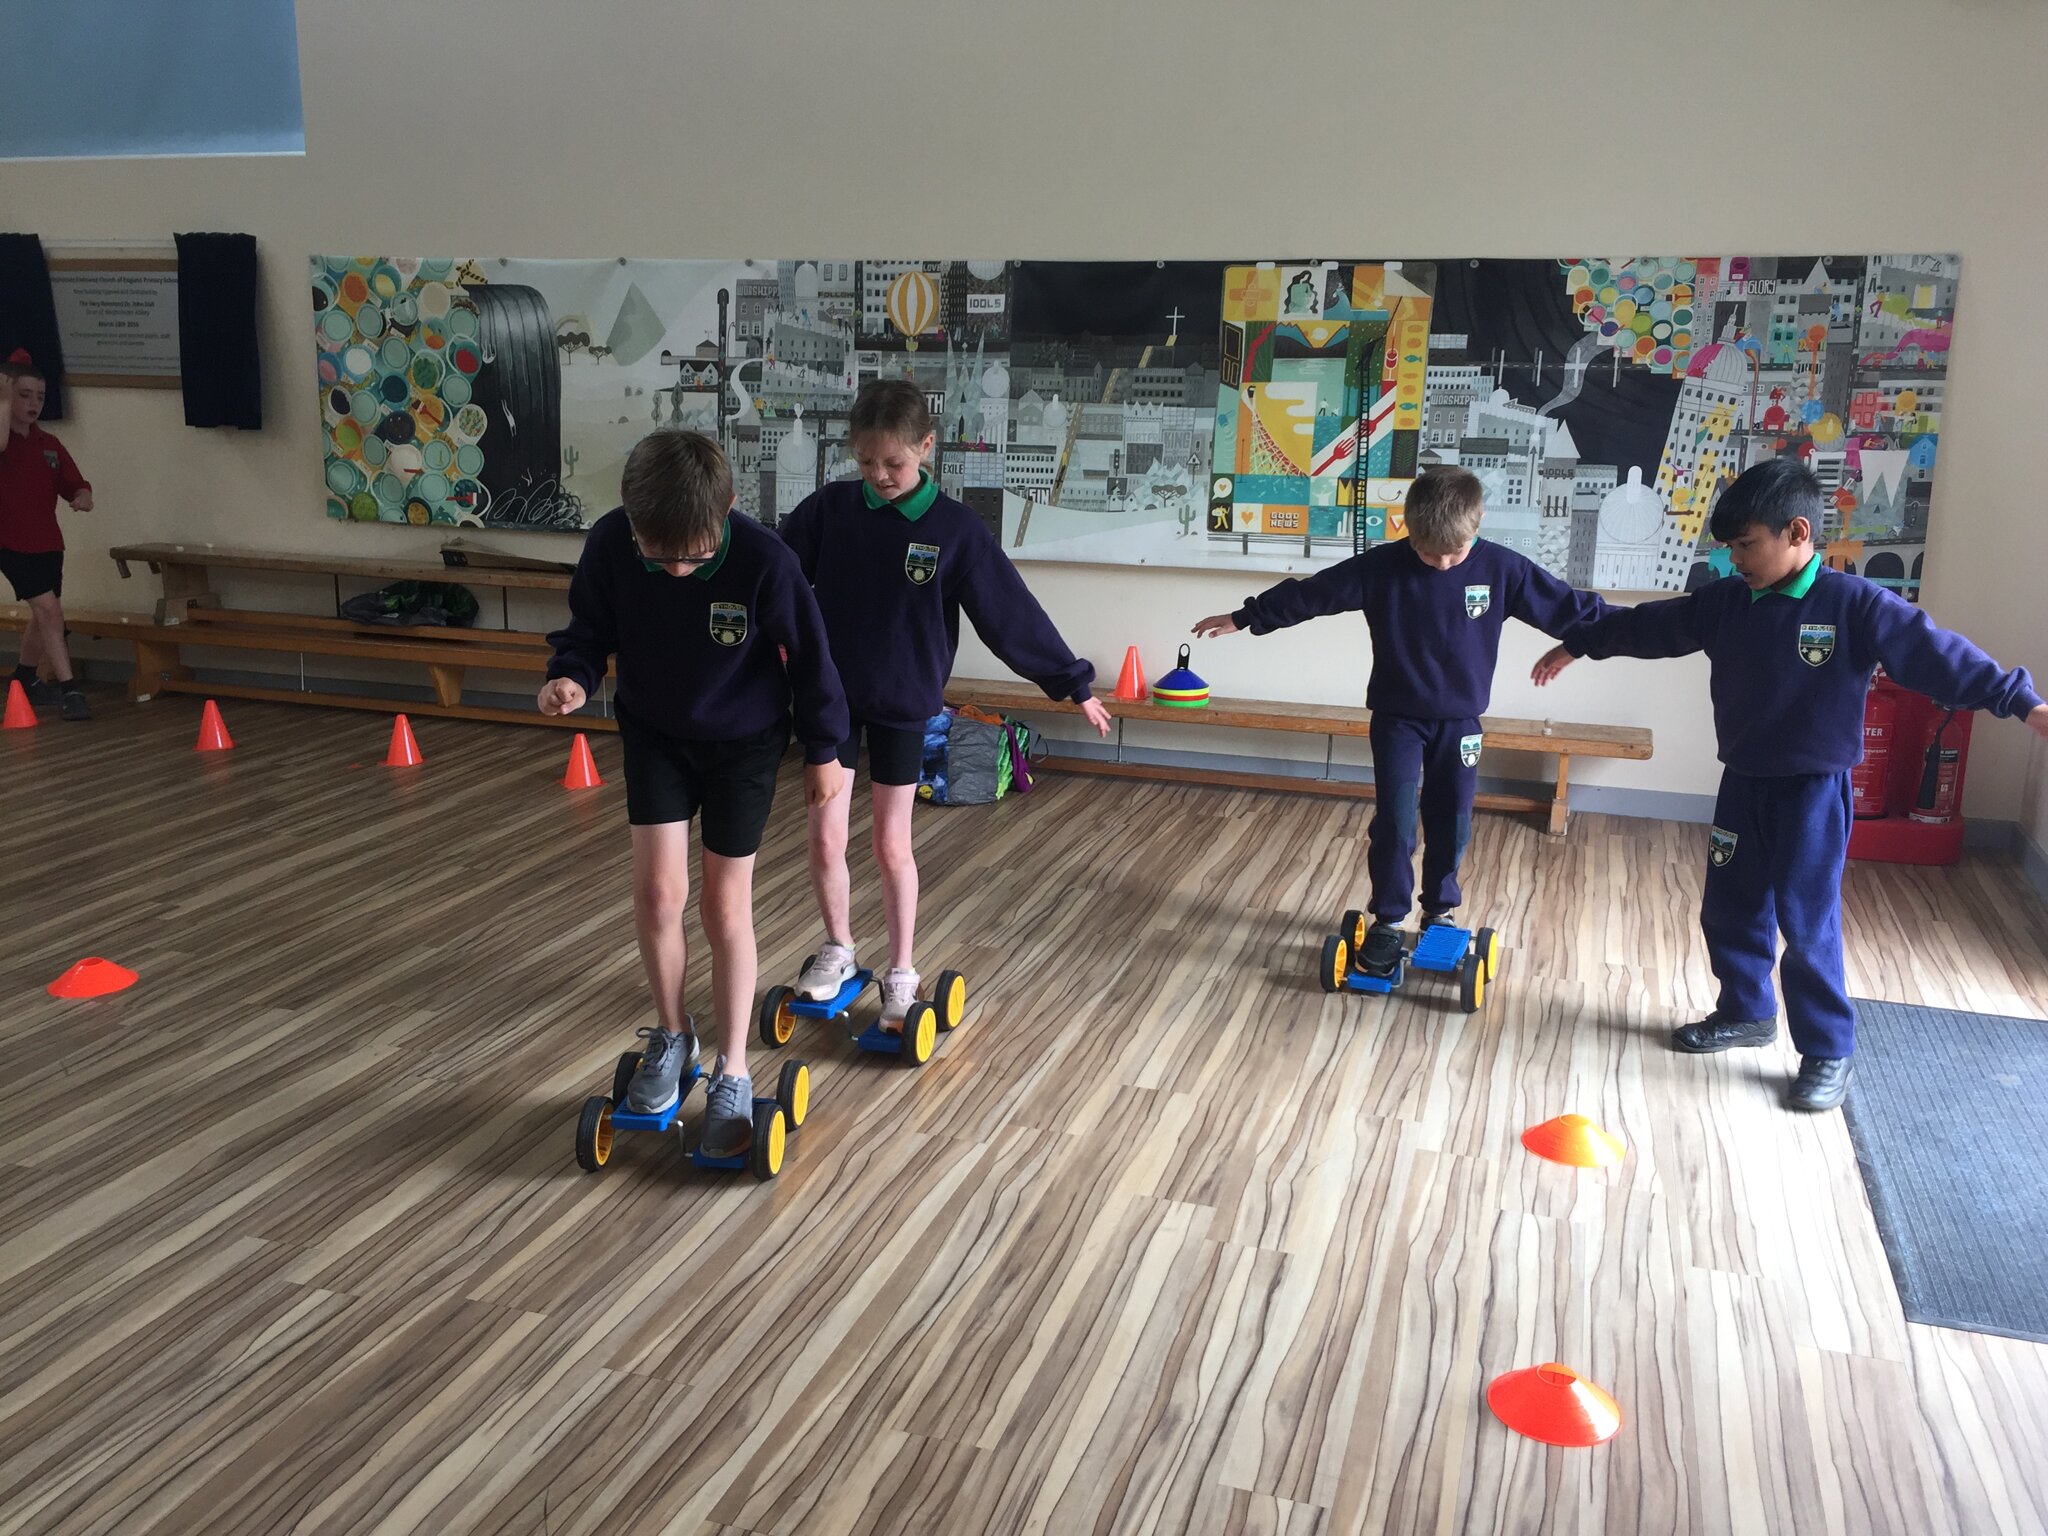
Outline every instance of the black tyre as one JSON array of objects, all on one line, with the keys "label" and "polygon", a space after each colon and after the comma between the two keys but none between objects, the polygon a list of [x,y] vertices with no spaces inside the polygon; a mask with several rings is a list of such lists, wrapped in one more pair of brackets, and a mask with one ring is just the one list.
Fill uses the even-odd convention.
[{"label": "black tyre", "polygon": [[1461,963],[1458,971],[1461,1007],[1467,1014],[1477,1012],[1483,1004],[1486,990],[1486,970],[1483,956],[1475,952],[1467,956]]},{"label": "black tyre", "polygon": [[923,999],[911,1003],[903,1022],[901,1037],[902,1045],[900,1054],[907,1065],[920,1067],[929,1061],[935,1049],[939,1023],[938,1009],[930,1002]]},{"label": "black tyre", "polygon": [[612,1100],[601,1096],[594,1096],[587,1100],[580,1115],[576,1135],[576,1156],[578,1164],[587,1172],[597,1173],[608,1163],[613,1149],[614,1134],[611,1122]]},{"label": "black tyre", "polygon": [[1475,934],[1474,951],[1484,960],[1487,982],[1497,981],[1499,969],[1500,941],[1497,931],[1489,927],[1483,927]]},{"label": "black tyre", "polygon": [[806,1062],[794,1059],[785,1062],[780,1070],[775,1098],[785,1111],[790,1132],[800,1129],[807,1119],[810,1099],[810,1073]]},{"label": "black tyre", "polygon": [[750,1154],[750,1170],[757,1180],[765,1181],[775,1178],[781,1170],[787,1150],[788,1120],[782,1105],[773,1101],[755,1104],[753,1125],[753,1142]]},{"label": "black tyre", "polygon": [[761,1001],[758,1018],[760,1043],[771,1048],[778,1048],[788,1044],[794,1033],[796,1018],[790,1007],[795,998],[795,989],[784,984],[769,988]]},{"label": "black tyre", "polygon": [[937,1026],[940,1031],[949,1032],[957,1028],[964,1018],[968,995],[966,978],[959,971],[947,970],[940,974],[933,996],[933,1002],[937,1010]]},{"label": "black tyre", "polygon": [[1345,935],[1339,934],[1325,938],[1321,952],[1318,980],[1323,990],[1329,994],[1344,990],[1344,984],[1351,967],[1351,947]]},{"label": "black tyre", "polygon": [[1370,925],[1370,919],[1365,913],[1356,909],[1349,909],[1343,915],[1337,932],[1346,939],[1352,953],[1356,954],[1363,948]]},{"label": "black tyre", "polygon": [[615,1106],[627,1104],[627,1094],[631,1081],[638,1071],[643,1055],[636,1051],[622,1053],[616,1065],[610,1098]]}]

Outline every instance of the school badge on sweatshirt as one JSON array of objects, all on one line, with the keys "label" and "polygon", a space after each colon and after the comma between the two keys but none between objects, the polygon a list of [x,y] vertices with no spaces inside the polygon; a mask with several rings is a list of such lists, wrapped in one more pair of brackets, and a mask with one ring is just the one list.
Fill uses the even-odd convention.
[{"label": "school badge on sweatshirt", "polygon": [[1469,618],[1475,619],[1483,615],[1490,607],[1491,590],[1489,585],[1467,585],[1464,590],[1464,605]]},{"label": "school badge on sweatshirt", "polygon": [[709,624],[711,635],[716,642],[725,646],[738,646],[745,638],[748,631],[748,617],[746,607],[739,603],[715,602],[710,607]]},{"label": "school badge on sweatshirt", "polygon": [[1479,760],[1483,743],[1483,734],[1471,734],[1460,737],[1459,752],[1461,763],[1467,768],[1476,766]]},{"label": "school badge on sweatshirt", "polygon": [[1734,856],[1738,840],[1737,835],[1717,827],[1711,827],[1709,837],[1709,860],[1714,867],[1724,867],[1729,864]]},{"label": "school badge on sweatshirt", "polygon": [[1835,648],[1836,626],[1829,624],[1802,624],[1799,629],[1798,642],[1799,655],[1806,664],[1817,667],[1825,663],[1831,656]]},{"label": "school badge on sweatshirt", "polygon": [[921,585],[928,584],[935,578],[941,547],[927,544],[913,543],[907,546],[905,558],[905,573],[914,584]]}]

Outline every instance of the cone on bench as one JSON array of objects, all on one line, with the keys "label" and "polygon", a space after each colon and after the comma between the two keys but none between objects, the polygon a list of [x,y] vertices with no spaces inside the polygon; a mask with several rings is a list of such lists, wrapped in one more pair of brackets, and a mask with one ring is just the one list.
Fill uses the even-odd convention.
[{"label": "cone on bench", "polygon": [[420,766],[424,761],[406,715],[401,713],[395,716],[390,744],[384,766]]},{"label": "cone on bench", "polygon": [[201,725],[194,750],[204,752],[225,751],[233,748],[235,744],[226,727],[220,711],[215,701],[209,698],[204,705]]},{"label": "cone on bench", "polygon": [[0,728],[9,730],[33,728],[38,724],[37,718],[19,679],[11,679],[8,686],[4,715],[0,720]]},{"label": "cone on bench", "polygon": [[1146,697],[1147,685],[1137,646],[1128,647],[1113,698],[1126,701],[1141,701]]},{"label": "cone on bench", "polygon": [[604,782],[598,772],[586,735],[578,731],[574,738],[567,768],[562,782],[565,787],[573,790],[601,787]]}]

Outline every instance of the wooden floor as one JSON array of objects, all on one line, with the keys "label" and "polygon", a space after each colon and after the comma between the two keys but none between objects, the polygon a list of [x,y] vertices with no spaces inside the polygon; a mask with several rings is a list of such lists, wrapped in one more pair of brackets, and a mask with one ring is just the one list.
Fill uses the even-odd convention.
[{"label": "wooden floor", "polygon": [[[2048,1348],[1904,1324],[1840,1115],[1798,1117],[1778,1107],[1789,1051],[1679,1058],[1662,1039],[1711,998],[1695,925],[1701,830],[1583,815],[1561,844],[1501,816],[1479,821],[1468,905],[1504,932],[1504,977],[1483,1014],[1466,1018],[1431,978],[1394,1000],[1325,998],[1310,981],[1315,941],[1360,889],[1365,805],[1056,777],[993,810],[919,811],[926,970],[956,964],[975,985],[969,1022],[920,1073],[856,1054],[829,1030],[798,1036],[817,1073],[814,1115],[776,1184],[691,1171],[673,1139],[627,1138],[604,1176],[576,1171],[572,1120],[648,1012],[633,948],[617,743],[597,741],[604,791],[562,791],[563,741],[551,732],[423,721],[424,770],[384,770],[385,721],[275,706],[232,707],[233,755],[193,754],[198,701],[106,701],[99,721],[0,737],[0,819],[7,841],[0,989],[0,1532],[1270,1533],[2033,1532],[2048,1528]],[[1979,858],[1944,872],[1855,867],[1848,886],[1853,990],[1891,998],[2048,1017],[2048,918],[2007,863]],[[1566,1453],[1510,1436],[1482,1401],[1494,1374],[1555,1357],[1609,1388],[1628,1421],[1607,1447]],[[789,782],[758,886],[764,977],[793,972],[816,931]],[[1567,1109],[1593,1114],[1630,1144],[1621,1169],[1577,1174],[1526,1156],[1519,1130]],[[56,1003],[41,986],[86,953],[138,968],[141,985],[101,1003]],[[862,937],[878,937],[871,865],[855,862]]]}]

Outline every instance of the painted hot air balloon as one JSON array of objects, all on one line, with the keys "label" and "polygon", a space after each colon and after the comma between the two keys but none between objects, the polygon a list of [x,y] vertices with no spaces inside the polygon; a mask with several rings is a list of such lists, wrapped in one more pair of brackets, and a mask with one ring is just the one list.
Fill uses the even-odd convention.
[{"label": "painted hot air balloon", "polygon": [[938,314],[938,287],[929,274],[919,270],[912,270],[899,275],[891,284],[887,293],[886,314],[906,340],[907,349],[916,350],[918,337],[930,329]]}]

